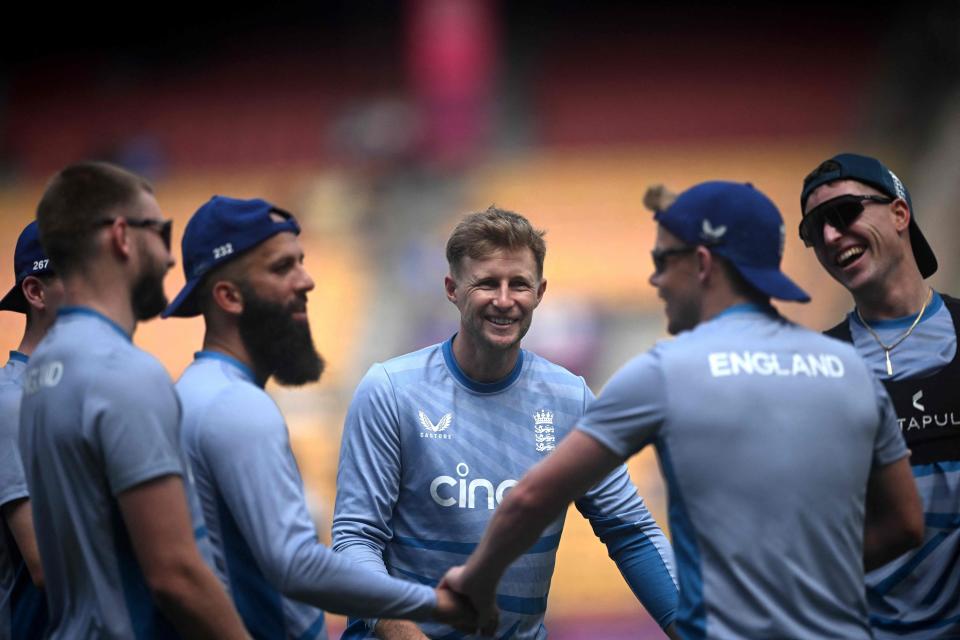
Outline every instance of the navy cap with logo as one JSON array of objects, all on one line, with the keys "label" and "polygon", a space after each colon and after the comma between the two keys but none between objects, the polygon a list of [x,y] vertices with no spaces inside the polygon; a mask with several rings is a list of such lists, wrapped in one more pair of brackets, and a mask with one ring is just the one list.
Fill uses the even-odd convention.
[{"label": "navy cap with logo", "polygon": [[801,211],[805,210],[807,200],[813,191],[824,184],[840,180],[853,180],[875,188],[891,198],[902,198],[907,204],[911,212],[909,230],[912,250],[921,275],[925,278],[936,272],[938,265],[935,254],[919,228],[909,192],[900,179],[880,161],[874,158],[852,153],[841,153],[823,162],[804,179],[801,195]]},{"label": "navy cap with logo", "polygon": [[664,210],[655,212],[655,220],[674,235],[690,246],[702,245],[729,261],[748,283],[767,296],[790,301],[809,302],[810,296],[780,271],[785,236],[785,228],[780,212],[771,200],[750,184],[721,181],[712,181],[699,184],[683,192]]},{"label": "navy cap with logo", "polygon": [[[261,199],[242,200],[217,195],[198,209],[187,224],[182,240],[182,255],[186,284],[176,297],[162,313],[162,317],[192,317],[200,314],[195,293],[206,274],[215,268],[234,259],[279,233],[283,232],[300,233],[300,228],[293,215]],[[270,214],[276,214],[284,219],[278,221]]]},{"label": "navy cap with logo", "polygon": [[21,286],[24,279],[29,276],[36,276],[54,273],[53,269],[40,242],[38,224],[34,221],[26,226],[19,236],[16,246],[14,260],[15,284],[0,302],[0,310],[6,310],[27,313],[29,306],[27,301],[23,294]]}]

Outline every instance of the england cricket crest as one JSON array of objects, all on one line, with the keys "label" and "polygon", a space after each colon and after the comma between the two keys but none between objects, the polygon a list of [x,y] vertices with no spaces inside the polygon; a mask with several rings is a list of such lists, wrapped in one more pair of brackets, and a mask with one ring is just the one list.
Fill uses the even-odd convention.
[{"label": "england cricket crest", "polygon": [[550,410],[542,409],[535,412],[533,416],[534,422],[534,438],[536,451],[542,453],[546,453],[555,449],[554,416]]}]

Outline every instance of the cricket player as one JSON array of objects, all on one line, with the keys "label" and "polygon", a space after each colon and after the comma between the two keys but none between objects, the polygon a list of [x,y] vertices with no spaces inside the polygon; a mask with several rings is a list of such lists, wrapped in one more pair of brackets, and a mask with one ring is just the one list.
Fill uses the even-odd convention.
[{"label": "cricket player", "polygon": [[669,491],[671,526],[681,588],[676,627],[682,638],[871,638],[863,580],[865,567],[875,567],[920,542],[923,530],[919,499],[909,469],[906,449],[888,396],[853,348],[787,321],[770,305],[770,298],[802,302],[809,296],[780,270],[785,227],[772,201],[749,184],[715,181],[695,185],[654,214],[658,227],[650,281],[664,302],[669,332],[677,336],[634,358],[615,374],[566,440],[550,456],[526,475],[500,505],[479,545],[464,565],[449,572],[443,582],[472,598],[487,631],[496,624],[494,592],[510,564],[568,504],[633,453],[651,443],[656,449]]},{"label": "cricket player", "polygon": [[201,638],[246,638],[244,629],[221,584],[202,558],[195,536],[204,537],[199,508],[179,446],[180,407],[170,378],[158,360],[134,346],[131,339],[138,322],[157,316],[166,304],[162,280],[173,262],[170,253],[170,221],[164,219],[148,181],[109,163],[86,162],[68,166],[53,177],[42,196],[37,213],[41,241],[63,282],[64,300],[55,323],[35,350],[24,373],[19,442],[29,488],[47,595],[51,638],[162,638],[182,635]]},{"label": "cricket player", "polygon": [[206,330],[203,347],[175,386],[184,406],[183,445],[195,471],[198,488],[214,548],[216,566],[253,637],[260,639],[310,639],[327,637],[322,608],[340,614],[442,620],[456,626],[475,626],[475,612],[451,592],[375,573],[322,545],[307,509],[301,477],[292,452],[284,417],[263,387],[271,377],[282,385],[300,385],[318,380],[325,365],[314,347],[307,318],[307,294],[315,285],[304,267],[297,220],[289,213],[261,199],[242,200],[216,195],[193,214],[182,240],[186,285],[163,315],[186,317],[203,315]]},{"label": "cricket player", "polygon": [[[520,347],[546,289],[543,266],[546,249],[542,234],[521,215],[493,207],[464,218],[450,236],[446,250],[450,271],[444,281],[446,296],[460,311],[460,330],[445,342],[372,366],[358,387],[346,419],[338,475],[338,490],[334,521],[334,548],[375,570],[435,585],[449,567],[459,564],[473,550],[488,522],[524,473],[555,449],[571,430],[594,397],[582,378]],[[641,603],[664,630],[672,627],[678,593],[672,575],[672,550],[622,466],[609,469],[575,505],[592,526]],[[508,568],[496,596],[503,615],[496,637],[524,639],[545,638],[544,613],[565,515],[558,511],[527,553]],[[444,625],[370,619],[353,621],[345,636],[349,638],[449,638],[452,631]]]}]

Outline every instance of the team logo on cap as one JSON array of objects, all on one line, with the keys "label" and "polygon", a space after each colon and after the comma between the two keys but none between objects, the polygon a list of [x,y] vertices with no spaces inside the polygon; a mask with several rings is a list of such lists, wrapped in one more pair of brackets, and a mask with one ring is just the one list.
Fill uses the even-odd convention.
[{"label": "team logo on cap", "polygon": [[702,239],[707,242],[718,242],[723,237],[727,230],[725,225],[714,227],[713,226],[708,219],[704,219],[702,223],[701,234]]},{"label": "team logo on cap", "polygon": [[905,199],[905,190],[903,185],[899,178],[891,171],[888,168],[887,172],[892,180],[896,194],[898,198]]},{"label": "team logo on cap", "polygon": [[545,409],[541,409],[534,413],[534,438],[536,451],[542,453],[551,451],[555,448],[554,417],[553,412]]},{"label": "team logo on cap", "polygon": [[422,410],[418,411],[419,422],[426,431],[420,433],[420,438],[445,439],[451,439],[452,435],[443,433],[450,427],[453,417],[453,413],[447,413],[442,416],[435,425]]}]

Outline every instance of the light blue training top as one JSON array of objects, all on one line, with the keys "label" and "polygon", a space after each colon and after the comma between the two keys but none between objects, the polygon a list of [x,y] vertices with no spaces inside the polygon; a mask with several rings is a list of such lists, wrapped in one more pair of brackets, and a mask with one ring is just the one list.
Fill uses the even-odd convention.
[{"label": "light blue training top", "polygon": [[791,324],[767,307],[740,304],[633,359],[611,378],[578,427],[624,458],[650,444],[655,445],[670,494],[670,520],[679,573],[680,597],[677,625],[684,638],[870,638],[864,589],[863,544],[866,486],[871,471],[908,455],[888,395],[851,346]]},{"label": "light blue training top", "polygon": [[[960,494],[960,461],[942,461],[911,466],[924,508],[926,528],[923,544],[890,563],[867,574],[868,600],[874,632],[878,640],[930,640],[934,638],[954,638],[960,635]],[[933,379],[957,356],[957,331],[950,312],[939,293],[935,292],[919,323],[909,337],[889,353],[894,370],[893,377],[887,374],[884,351],[852,311],[848,314],[847,321],[855,347],[879,379],[903,382]],[[868,322],[889,346],[912,325],[915,315],[889,320]],[[952,412],[948,415],[936,415],[935,419],[960,429],[960,412]],[[914,404],[922,407],[925,401],[920,397]]]},{"label": "light blue training top", "polygon": [[[373,366],[361,381],[347,415],[341,449],[333,532],[335,549],[380,572],[435,584],[451,566],[462,564],[480,540],[496,506],[523,475],[569,433],[593,396],[582,378],[524,349],[513,371],[499,382],[479,383],[468,378],[454,359],[451,340]],[[589,521],[641,602],[663,627],[673,622],[678,592],[671,576],[673,559],[670,547],[622,465],[575,503]],[[562,515],[547,527],[540,541],[508,568],[499,586],[497,602],[501,613],[496,638],[546,638],[543,617],[564,519]],[[461,634],[439,623],[420,625],[430,638],[463,638]],[[344,638],[367,637],[374,620],[352,622]]]},{"label": "light blue training top", "polygon": [[290,447],[288,430],[279,409],[267,393],[257,385],[250,369],[235,359],[216,352],[199,352],[175,386],[183,404],[183,447],[196,473],[196,481],[214,549],[216,568],[232,596],[248,630],[257,638],[302,639],[327,637],[321,605],[333,613],[426,619],[437,605],[433,589],[412,582],[394,579],[362,568],[321,544],[306,504],[301,476]]},{"label": "light blue training top", "polygon": [[145,482],[169,475],[182,476],[201,553],[211,559],[197,499],[178,446],[180,409],[169,375],[155,358],[134,346],[125,332],[113,321],[88,307],[61,308],[57,320],[33,354],[23,378],[24,390],[20,420],[20,446],[31,496],[35,529],[44,569],[52,639],[87,637],[127,639],[176,637],[171,625],[154,603],[138,563],[116,497]]}]

